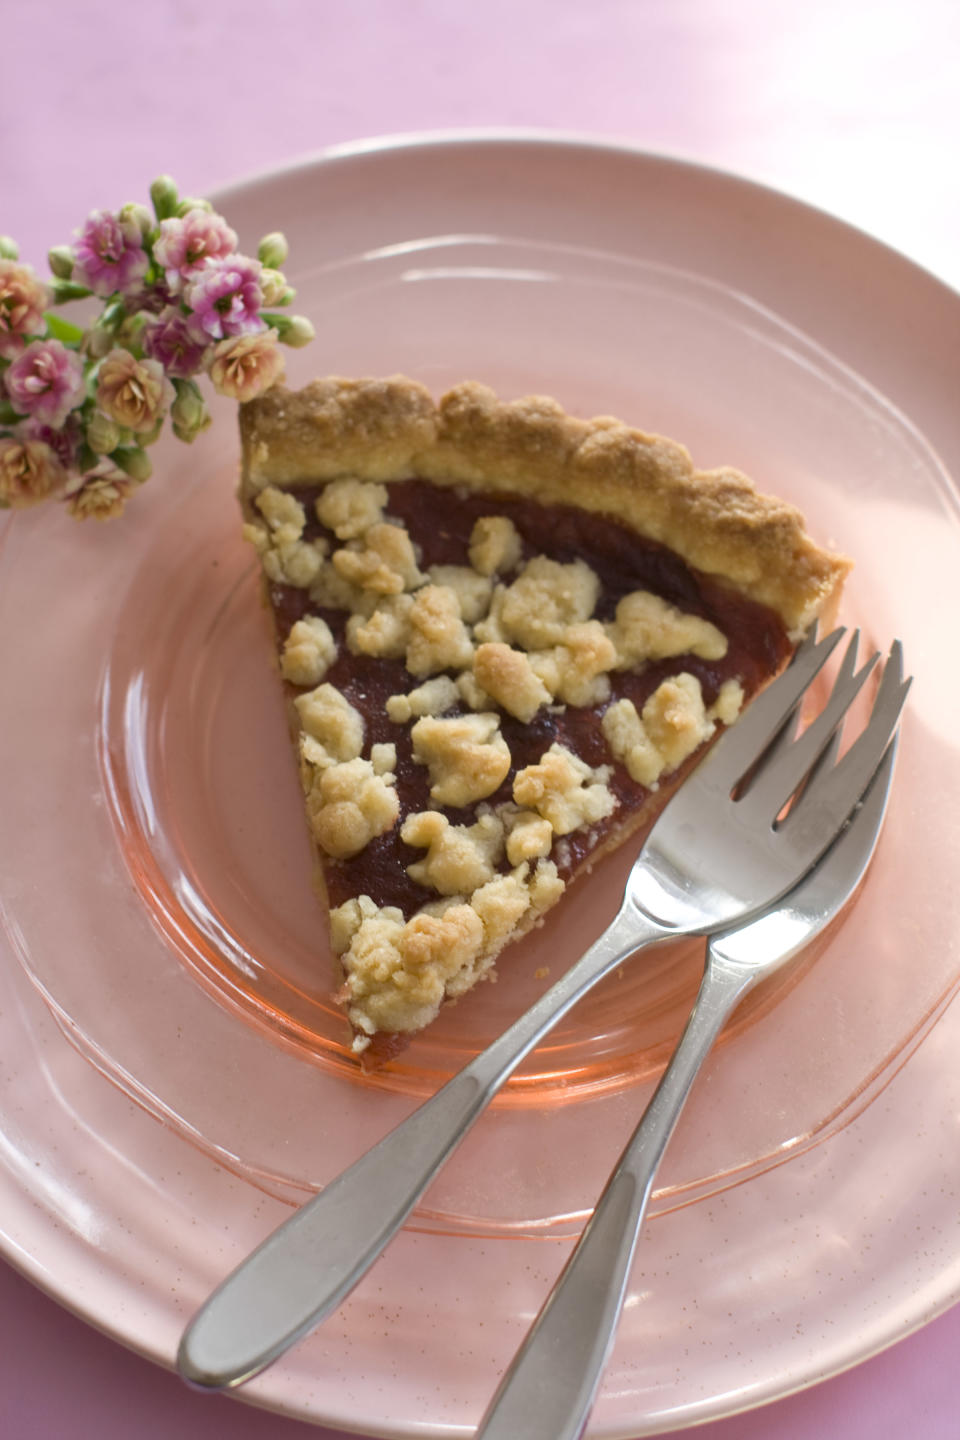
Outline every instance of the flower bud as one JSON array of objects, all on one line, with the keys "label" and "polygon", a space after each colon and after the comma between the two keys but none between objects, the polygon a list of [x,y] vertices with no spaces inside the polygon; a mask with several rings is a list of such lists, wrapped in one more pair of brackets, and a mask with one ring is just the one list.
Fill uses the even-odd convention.
[{"label": "flower bud", "polygon": [[170,410],[173,432],[180,440],[190,443],[212,423],[212,418],[198,386],[192,381],[180,380],[175,382],[177,393]]},{"label": "flower bud", "polygon": [[97,455],[109,454],[119,446],[121,439],[120,427],[111,419],[98,410],[93,415],[86,428],[86,442],[90,449]]},{"label": "flower bud", "polygon": [[288,243],[284,235],[280,232],[272,232],[261,240],[258,248],[257,257],[264,266],[273,269],[280,269],[286,261],[289,251]]},{"label": "flower bud", "polygon": [[265,267],[261,270],[260,279],[260,285],[263,297],[263,305],[268,307],[287,304],[294,298],[295,292],[288,284],[286,278],[280,270]]},{"label": "flower bud", "polygon": [[55,278],[51,284],[50,289],[54,304],[58,305],[72,300],[87,298],[93,293],[89,288],[72,280]]},{"label": "flower bud", "polygon": [[315,330],[312,324],[306,317],[300,316],[271,315],[264,317],[277,332],[278,337],[281,342],[293,348],[300,348],[311,342],[315,337]]},{"label": "flower bud", "polygon": [[87,331],[83,348],[90,357],[98,360],[104,358],[114,347],[116,341],[112,330],[97,323]]},{"label": "flower bud", "polygon": [[178,195],[175,183],[170,175],[162,175],[153,182],[150,188],[150,195],[156,216],[159,221],[175,215],[178,203]]},{"label": "flower bud", "polygon": [[187,198],[182,200],[177,204],[175,212],[176,216],[181,218],[192,211],[200,210],[209,213],[213,213],[213,207],[210,201],[202,198]]},{"label": "flower bud", "polygon": [[119,216],[121,224],[134,224],[142,237],[146,238],[154,228],[154,217],[146,207],[136,202],[128,202],[120,209]]},{"label": "flower bud", "polygon": [[150,317],[146,312],[141,311],[131,315],[125,315],[116,332],[115,338],[117,343],[130,350],[135,350],[139,344],[141,337]]},{"label": "flower bud", "polygon": [[69,281],[73,272],[74,264],[74,255],[70,246],[60,245],[50,249],[48,253],[48,265],[53,276],[59,280]]},{"label": "flower bud", "polygon": [[14,240],[10,237],[6,235],[0,235],[0,259],[6,259],[16,261],[19,257],[19,248]]},{"label": "flower bud", "polygon": [[144,450],[138,447],[122,448],[113,452],[111,458],[130,478],[139,483],[147,480],[152,475],[152,462]]}]

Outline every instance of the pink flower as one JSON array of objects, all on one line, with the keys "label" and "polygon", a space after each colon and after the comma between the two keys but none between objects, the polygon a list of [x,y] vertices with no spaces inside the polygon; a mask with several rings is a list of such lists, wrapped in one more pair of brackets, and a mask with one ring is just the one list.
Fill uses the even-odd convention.
[{"label": "pink flower", "polygon": [[27,345],[22,352],[10,365],[4,377],[7,394],[15,410],[55,429],[63,425],[70,411],[83,403],[85,396],[83,365],[78,355],[56,340],[36,340]]},{"label": "pink flower", "polygon": [[147,355],[160,363],[170,377],[189,378],[202,368],[209,342],[205,340],[198,340],[189,322],[189,318],[178,309],[170,307],[148,322],[143,332],[142,343]]},{"label": "pink flower", "polygon": [[0,438],[0,502],[14,508],[22,508],[39,502],[61,487],[66,478],[66,473],[52,449],[44,443],[10,436]]},{"label": "pink flower", "polygon": [[195,334],[209,342],[231,336],[255,333],[263,329],[264,324],[259,315],[262,299],[259,262],[240,255],[207,260],[185,286],[184,300],[193,313],[192,322]]},{"label": "pink flower", "polygon": [[193,277],[206,260],[228,257],[237,249],[238,237],[220,215],[196,208],[179,217],[162,220],[160,227],[160,234],[154,245],[154,258],[166,272],[167,283],[172,291],[178,292],[185,281]]},{"label": "pink flower", "polygon": [[25,343],[25,338],[42,332],[45,327],[43,313],[49,303],[48,291],[36,278],[31,267],[0,257],[0,356],[11,359],[21,351]]},{"label": "pink flower", "polygon": [[81,421],[78,411],[73,411],[67,417],[64,423],[59,427],[55,428],[42,423],[34,418],[29,418],[17,426],[17,433],[23,440],[40,442],[49,447],[65,470],[70,470],[74,468],[83,434]]},{"label": "pink flower", "polygon": [[110,212],[93,211],[84,224],[74,249],[76,261],[72,278],[85,285],[97,295],[106,298],[118,291],[128,292],[136,288],[147,272],[149,258],[143,246],[143,239],[139,225],[133,215],[116,215]]},{"label": "pink flower", "polygon": [[222,341],[215,348],[208,370],[216,392],[242,403],[250,400],[274,384],[284,373],[284,361],[274,332],[269,329],[256,334],[231,337]]},{"label": "pink flower", "polygon": [[98,407],[120,426],[138,433],[149,433],[162,417],[174,394],[174,387],[166,377],[160,363],[152,359],[137,359],[131,352],[121,348],[113,348],[103,360],[98,371],[96,398]]}]

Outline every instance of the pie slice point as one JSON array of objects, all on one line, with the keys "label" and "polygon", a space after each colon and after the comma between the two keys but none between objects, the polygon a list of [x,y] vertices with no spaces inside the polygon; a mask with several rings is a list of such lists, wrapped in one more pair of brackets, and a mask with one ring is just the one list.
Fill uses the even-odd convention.
[{"label": "pie slice point", "polygon": [[831,621],[851,562],[815,544],[796,508],[762,494],[736,469],[697,470],[683,446],[606,417],[578,420],[545,396],[502,402],[482,384],[464,382],[436,401],[417,381],[392,379],[318,379],[297,392],[278,386],[240,408],[244,532],[258,553],[333,947],[341,966],[340,1000],[364,1065],[385,1063],[449,1003],[490,973],[500,950],[536,925],[587,867],[651,823],[716,734],[780,671],[814,620]]}]

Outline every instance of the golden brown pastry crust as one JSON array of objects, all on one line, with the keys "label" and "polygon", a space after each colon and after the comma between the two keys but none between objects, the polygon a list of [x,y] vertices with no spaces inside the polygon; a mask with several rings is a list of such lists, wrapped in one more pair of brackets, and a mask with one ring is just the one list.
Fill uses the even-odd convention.
[{"label": "golden brown pastry crust", "polygon": [[746,476],[728,467],[699,472],[682,444],[632,428],[613,418],[574,419],[550,398],[534,396],[503,403],[486,386],[466,381],[435,402],[424,386],[403,376],[386,379],[320,379],[295,392],[279,386],[241,407],[242,495],[245,506],[268,483],[289,487],[349,475],[379,481],[416,477],[568,504],[615,516],[644,536],[668,546],[690,565],[778,612],[792,636],[801,635],[817,617],[830,621],[851,561],[814,543],[797,508],[761,493]]}]

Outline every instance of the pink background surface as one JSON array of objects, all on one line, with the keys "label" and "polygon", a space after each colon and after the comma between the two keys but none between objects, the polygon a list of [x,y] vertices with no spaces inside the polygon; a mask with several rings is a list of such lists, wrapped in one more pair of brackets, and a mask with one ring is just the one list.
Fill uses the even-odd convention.
[{"label": "pink background surface", "polygon": [[[494,125],[585,132],[711,163],[791,192],[863,227],[957,286],[960,282],[960,188],[956,183],[960,98],[956,85],[960,12],[952,0],[810,0],[802,6],[771,0],[489,0],[482,6],[439,0],[280,0],[269,6],[244,0],[160,0],[135,10],[92,0],[74,8],[54,0],[35,0],[5,14],[0,102],[0,230],[17,235],[24,257],[41,268],[48,245],[67,240],[89,209],[141,198],[155,173],[171,171],[184,193],[195,194],[340,142],[394,132]],[[258,1440],[341,1435],[187,1391],[179,1381],[92,1331],[8,1268],[0,1266],[0,1432],[20,1440],[75,1436]],[[957,1435],[959,1309],[853,1371],[753,1414],[697,1428],[704,1440],[810,1440],[828,1433],[843,1440],[883,1440],[910,1432],[927,1440]]]}]

